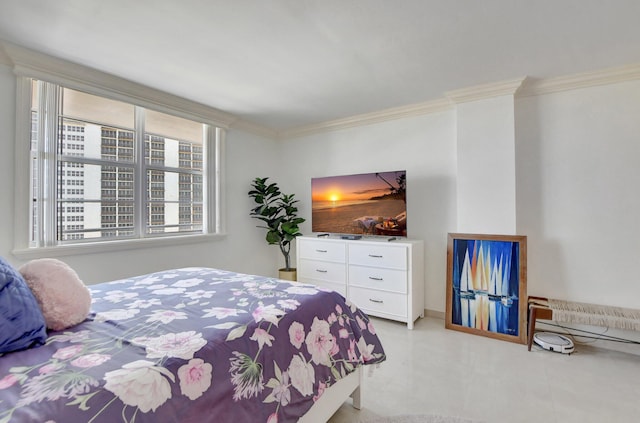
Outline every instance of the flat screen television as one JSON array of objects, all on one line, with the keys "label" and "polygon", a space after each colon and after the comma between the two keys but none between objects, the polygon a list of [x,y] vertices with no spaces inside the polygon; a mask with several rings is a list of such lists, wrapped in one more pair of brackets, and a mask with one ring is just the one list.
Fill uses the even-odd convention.
[{"label": "flat screen television", "polygon": [[312,231],[320,233],[372,235],[385,236],[407,236],[406,177],[406,170],[311,178],[312,202]]}]

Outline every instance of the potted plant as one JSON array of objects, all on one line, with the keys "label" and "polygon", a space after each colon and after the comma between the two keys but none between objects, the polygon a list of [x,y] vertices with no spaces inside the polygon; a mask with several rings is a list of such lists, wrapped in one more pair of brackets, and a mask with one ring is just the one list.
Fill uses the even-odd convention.
[{"label": "potted plant", "polygon": [[268,183],[268,178],[255,178],[251,185],[253,189],[248,192],[249,197],[254,199],[256,206],[251,209],[250,217],[261,220],[265,225],[256,226],[267,229],[266,240],[270,245],[278,245],[285,259],[285,267],[279,270],[279,278],[289,280],[296,280],[296,269],[291,267],[290,258],[291,242],[298,236],[302,235],[298,225],[306,220],[297,216],[298,208],[294,205],[299,201],[294,199],[294,194],[283,194],[276,183]]}]

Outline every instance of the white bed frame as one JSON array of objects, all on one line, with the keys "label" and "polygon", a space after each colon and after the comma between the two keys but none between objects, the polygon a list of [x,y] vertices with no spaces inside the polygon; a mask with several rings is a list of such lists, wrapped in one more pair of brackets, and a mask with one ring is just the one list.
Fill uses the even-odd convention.
[{"label": "white bed frame", "polygon": [[362,365],[356,369],[356,370],[345,377],[326,390],[323,394],[305,415],[298,421],[304,423],[310,423],[327,422],[332,415],[338,410],[350,396],[353,400],[353,407],[359,410],[361,407],[361,393],[362,371]]}]

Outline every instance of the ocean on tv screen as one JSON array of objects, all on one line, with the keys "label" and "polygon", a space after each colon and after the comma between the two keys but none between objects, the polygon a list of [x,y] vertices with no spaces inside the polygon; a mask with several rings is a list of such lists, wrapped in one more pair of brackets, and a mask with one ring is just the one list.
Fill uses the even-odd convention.
[{"label": "ocean on tv screen", "polygon": [[406,171],[398,171],[382,172],[335,176],[312,178],[312,231],[323,233],[395,236],[407,236],[406,177]]}]

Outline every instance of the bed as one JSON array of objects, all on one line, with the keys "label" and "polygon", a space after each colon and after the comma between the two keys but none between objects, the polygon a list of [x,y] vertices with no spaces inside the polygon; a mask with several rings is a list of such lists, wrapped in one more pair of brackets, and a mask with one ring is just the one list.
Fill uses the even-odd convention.
[{"label": "bed", "polygon": [[362,365],[375,365],[385,360],[384,350],[367,316],[339,294],[309,285],[209,268],[182,268],[90,286],[93,310],[84,322],[65,330],[49,332],[45,345],[5,354],[0,359],[0,422],[191,422],[257,422],[324,421],[353,393],[355,407],[358,403]]}]

